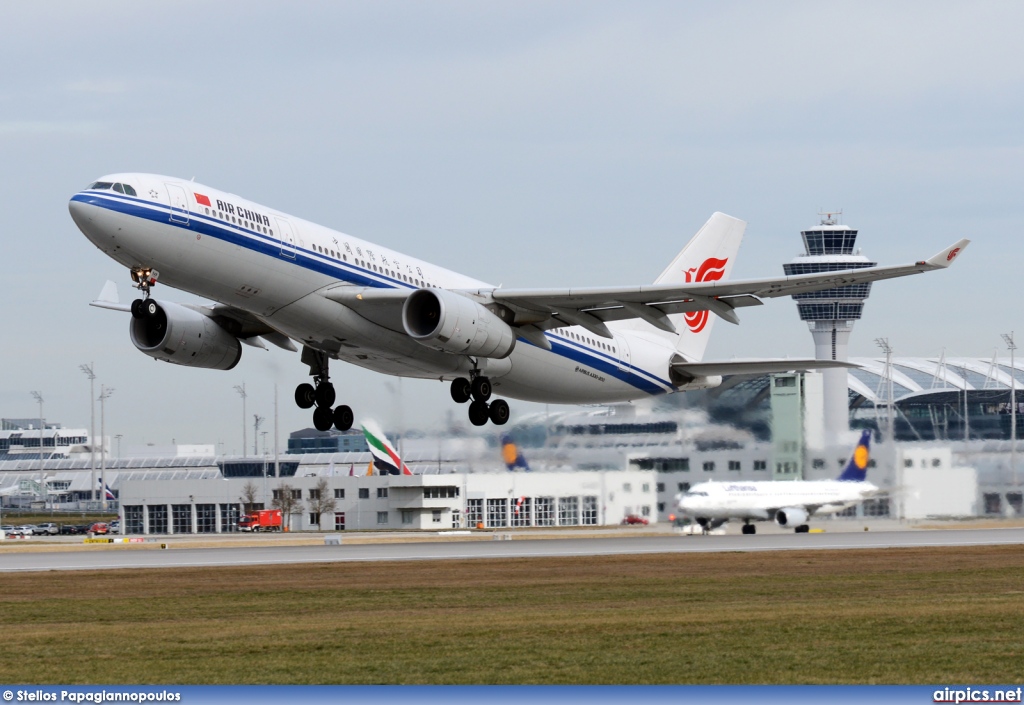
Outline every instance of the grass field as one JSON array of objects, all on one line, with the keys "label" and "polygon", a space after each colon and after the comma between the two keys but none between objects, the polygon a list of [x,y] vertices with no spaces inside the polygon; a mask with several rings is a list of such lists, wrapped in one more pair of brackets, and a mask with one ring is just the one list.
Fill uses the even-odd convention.
[{"label": "grass field", "polygon": [[297,565],[244,568],[4,574],[0,594],[0,622],[5,658],[0,661],[0,683],[280,683],[285,684],[454,683],[991,683],[1024,681],[1024,549],[1017,546],[864,551],[686,554],[582,558]]}]

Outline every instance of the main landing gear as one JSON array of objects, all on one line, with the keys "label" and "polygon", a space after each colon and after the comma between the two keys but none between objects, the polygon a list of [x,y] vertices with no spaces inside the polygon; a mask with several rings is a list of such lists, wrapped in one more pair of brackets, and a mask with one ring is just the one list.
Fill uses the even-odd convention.
[{"label": "main landing gear", "polygon": [[756,526],[747,522],[741,528],[742,534],[749,535],[756,534]]},{"label": "main landing gear", "polygon": [[457,403],[464,403],[472,399],[468,410],[469,420],[475,426],[483,426],[489,420],[496,425],[504,425],[509,420],[510,412],[508,404],[503,399],[498,399],[488,404],[492,391],[492,387],[489,379],[481,374],[475,369],[471,374],[471,379],[457,378],[451,382],[451,397]]},{"label": "main landing gear", "polygon": [[354,417],[350,406],[342,405],[332,408],[336,400],[336,392],[334,386],[329,380],[328,370],[329,360],[325,353],[304,346],[301,359],[309,365],[314,384],[305,383],[298,385],[295,391],[295,402],[301,408],[306,409],[314,407],[313,420],[314,427],[320,431],[329,431],[332,426],[340,431],[347,431],[353,426]]}]

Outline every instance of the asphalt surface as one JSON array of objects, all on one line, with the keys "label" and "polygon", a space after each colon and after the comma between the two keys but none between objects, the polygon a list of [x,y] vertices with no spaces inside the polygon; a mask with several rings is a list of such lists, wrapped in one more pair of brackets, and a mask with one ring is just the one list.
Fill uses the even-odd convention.
[{"label": "asphalt surface", "polygon": [[968,546],[1024,544],[1024,527],[993,529],[885,531],[835,533],[732,535],[693,535],[535,539],[509,534],[510,540],[345,544],[338,545],[292,546],[281,545],[192,548],[168,543],[168,549],[126,550],[118,546],[94,550],[77,550],[41,552],[0,553],[0,572],[235,566],[340,562],[488,559],[706,552],[871,549],[937,546]]}]

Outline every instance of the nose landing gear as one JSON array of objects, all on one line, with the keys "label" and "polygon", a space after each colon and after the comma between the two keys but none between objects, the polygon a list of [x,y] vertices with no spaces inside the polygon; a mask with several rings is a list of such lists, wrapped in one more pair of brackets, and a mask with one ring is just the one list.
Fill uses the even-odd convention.
[{"label": "nose landing gear", "polygon": [[492,391],[490,380],[475,369],[471,372],[471,379],[457,378],[452,381],[450,390],[453,401],[460,404],[472,400],[469,406],[468,413],[470,422],[475,426],[483,426],[489,420],[496,425],[504,425],[508,421],[510,414],[509,406],[504,400],[498,399],[488,404]]},{"label": "nose landing gear", "polygon": [[139,319],[156,316],[160,309],[155,302],[149,301],[151,287],[156,285],[159,275],[159,271],[149,268],[136,267],[130,270],[133,286],[141,291],[143,298],[134,300],[131,305],[131,313],[134,318]]},{"label": "nose landing gear", "polygon": [[348,405],[340,405],[332,409],[336,399],[336,392],[334,386],[329,380],[328,368],[329,359],[326,353],[304,346],[301,359],[309,365],[314,384],[305,383],[298,385],[295,391],[295,402],[300,408],[307,409],[315,406],[313,417],[313,426],[320,431],[328,431],[333,427],[341,431],[348,431],[353,426],[354,414]]}]

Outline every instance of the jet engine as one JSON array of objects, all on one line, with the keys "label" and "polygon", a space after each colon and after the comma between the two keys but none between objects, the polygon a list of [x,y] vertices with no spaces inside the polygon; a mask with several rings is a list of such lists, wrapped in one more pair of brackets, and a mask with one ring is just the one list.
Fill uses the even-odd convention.
[{"label": "jet engine", "polygon": [[511,327],[492,311],[473,300],[445,289],[419,289],[411,294],[405,301],[402,312],[402,321],[406,333],[421,344],[444,352],[491,358],[506,358],[515,346],[516,336]]},{"label": "jet engine", "polygon": [[213,320],[200,312],[175,303],[161,302],[149,299],[141,307],[141,317],[131,316],[130,335],[132,342],[138,350],[156,359],[185,366],[211,369],[230,370],[237,364],[241,356],[241,345],[238,339],[226,331]]},{"label": "jet engine", "polygon": [[776,522],[781,526],[799,526],[804,524],[808,518],[808,512],[802,508],[787,507],[789,508],[780,509],[776,511],[775,518]]}]

